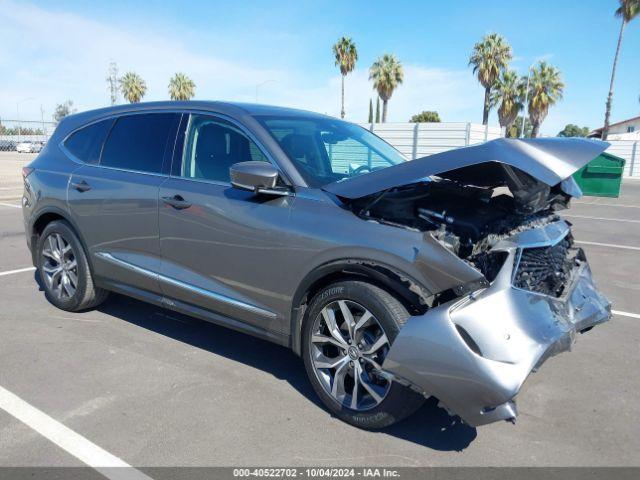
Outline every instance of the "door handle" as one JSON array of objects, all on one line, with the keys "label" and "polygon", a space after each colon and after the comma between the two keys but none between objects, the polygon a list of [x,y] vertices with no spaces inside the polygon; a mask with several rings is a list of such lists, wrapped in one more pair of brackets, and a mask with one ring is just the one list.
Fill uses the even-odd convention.
[{"label": "door handle", "polygon": [[162,197],[162,201],[166,204],[171,206],[174,208],[179,210],[184,209],[191,207],[192,203],[185,200],[182,196],[178,195],[174,195],[173,197]]},{"label": "door handle", "polygon": [[70,185],[71,187],[80,192],[85,192],[91,189],[91,186],[84,180],[80,181],[82,182],[72,182]]}]

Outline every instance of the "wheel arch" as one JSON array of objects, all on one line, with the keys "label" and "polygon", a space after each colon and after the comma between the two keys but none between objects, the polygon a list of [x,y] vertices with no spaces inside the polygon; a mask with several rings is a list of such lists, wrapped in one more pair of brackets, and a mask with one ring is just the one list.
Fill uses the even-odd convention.
[{"label": "wheel arch", "polygon": [[431,294],[412,278],[388,265],[378,262],[361,259],[342,259],[321,265],[306,275],[298,287],[293,297],[291,315],[290,346],[296,354],[301,355],[301,345],[302,325],[308,304],[315,294],[323,288],[335,282],[350,279],[364,280],[388,291],[398,299],[410,313],[415,314],[423,313],[426,309],[426,300]]},{"label": "wheel arch", "polygon": [[93,266],[91,258],[84,239],[79,229],[68,213],[58,207],[50,206],[38,211],[30,225],[29,230],[32,259],[33,265],[37,267],[37,247],[40,236],[48,224],[57,220],[62,220],[69,224],[78,238],[86,254],[87,260],[92,273],[93,271]]}]

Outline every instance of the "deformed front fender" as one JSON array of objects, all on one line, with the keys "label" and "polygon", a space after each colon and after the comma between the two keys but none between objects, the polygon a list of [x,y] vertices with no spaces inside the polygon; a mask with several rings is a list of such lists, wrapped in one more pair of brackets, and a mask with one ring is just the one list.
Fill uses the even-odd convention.
[{"label": "deformed front fender", "polygon": [[565,293],[558,298],[514,287],[511,282],[517,255],[521,248],[552,244],[561,240],[568,232],[568,226],[562,221],[535,231],[528,231],[495,247],[507,252],[508,256],[500,272],[490,287],[431,309],[426,314],[409,318],[395,340],[383,364],[386,371],[411,384],[426,395],[435,396],[451,411],[473,426],[516,418],[517,412],[514,399],[528,375],[548,357],[570,348],[576,334],[610,318],[610,302],[594,287],[589,267],[582,253]]}]

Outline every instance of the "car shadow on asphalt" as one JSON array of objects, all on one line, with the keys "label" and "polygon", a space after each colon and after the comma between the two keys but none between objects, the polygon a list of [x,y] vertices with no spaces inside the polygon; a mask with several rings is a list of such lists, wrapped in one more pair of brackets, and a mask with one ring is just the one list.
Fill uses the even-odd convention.
[{"label": "car shadow on asphalt", "polygon": [[[164,309],[124,296],[113,294],[98,310],[119,318],[135,325],[193,346],[267,372],[287,382],[301,394],[320,408],[324,408],[310,385],[301,359],[290,350],[267,341],[201,320]],[[383,433],[416,443],[435,450],[448,451],[462,451],[477,437],[476,429],[464,424],[459,417],[451,417],[442,409],[437,406],[437,399],[430,398],[418,412],[401,422],[383,430]]]},{"label": "car shadow on asphalt", "polygon": [[[108,300],[96,309],[106,314],[113,316],[145,329],[244,364],[260,369],[288,382],[296,390],[319,408],[324,408],[320,402],[308,381],[302,360],[289,349],[255,337],[159,307],[128,297],[112,293]],[[464,424],[459,417],[451,417],[442,409],[437,407],[437,400],[430,398],[420,410],[405,420],[385,429],[381,433],[394,436],[435,450],[448,451],[463,451],[476,437],[476,429]],[[42,291],[40,279],[36,273],[35,277]]]}]

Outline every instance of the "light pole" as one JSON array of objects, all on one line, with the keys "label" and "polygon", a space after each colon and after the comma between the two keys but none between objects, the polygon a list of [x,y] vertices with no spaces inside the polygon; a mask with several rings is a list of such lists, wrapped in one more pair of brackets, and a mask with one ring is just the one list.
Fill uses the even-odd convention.
[{"label": "light pole", "polygon": [[36,97],[28,97],[16,102],[16,104],[17,118],[16,118],[18,125],[18,141],[20,141],[21,133],[20,121],[19,106],[22,103],[31,100],[32,100]]},{"label": "light pole", "polygon": [[255,86],[255,99],[256,103],[258,102],[258,98],[259,88],[271,82],[277,82],[277,80],[271,79],[270,79],[260,83]]}]

